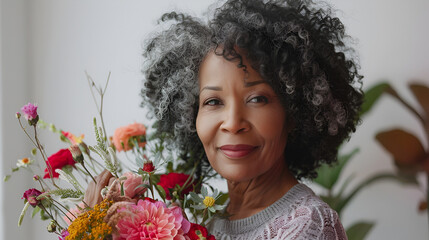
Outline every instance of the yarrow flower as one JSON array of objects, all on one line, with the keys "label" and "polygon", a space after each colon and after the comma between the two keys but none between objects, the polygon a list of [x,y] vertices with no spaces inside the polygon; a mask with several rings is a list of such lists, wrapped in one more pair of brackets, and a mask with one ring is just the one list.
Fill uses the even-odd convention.
[{"label": "yarrow flower", "polygon": [[67,230],[69,234],[65,238],[66,240],[85,239],[104,239],[112,233],[112,228],[103,220],[106,216],[108,210],[112,203],[106,199],[94,206],[94,208],[84,213],[79,215],[78,218],[73,221]]},{"label": "yarrow flower", "polygon": [[177,207],[169,208],[162,202],[156,201],[158,202],[153,203],[147,200],[139,200],[137,204],[138,205],[130,204],[118,210],[118,214],[122,216],[117,222],[116,226],[117,230],[117,239],[158,239],[185,240],[185,234],[190,230],[190,223],[183,217],[181,208]]},{"label": "yarrow flower", "polygon": [[132,149],[135,145],[133,141],[133,140],[137,142],[138,146],[143,147],[145,146],[146,142],[146,127],[142,124],[138,123],[134,123],[123,127],[117,128],[114,133],[112,140],[114,145],[118,152],[119,151],[127,151]]},{"label": "yarrow flower", "polygon": [[29,203],[32,207],[35,207],[42,201],[37,199],[37,197],[43,193],[34,188],[31,188],[24,192],[22,199],[26,199],[24,200]]},{"label": "yarrow flower", "polygon": [[[63,218],[68,225],[69,225],[73,222],[72,221],[75,220],[83,211],[85,207],[84,203],[80,202],[77,207],[70,209]],[[67,233],[68,235],[68,232]]]}]

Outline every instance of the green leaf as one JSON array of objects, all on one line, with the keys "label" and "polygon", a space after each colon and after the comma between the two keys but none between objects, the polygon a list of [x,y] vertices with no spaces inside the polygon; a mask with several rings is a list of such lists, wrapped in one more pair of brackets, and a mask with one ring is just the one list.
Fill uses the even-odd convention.
[{"label": "green leaf", "polygon": [[37,153],[37,148],[33,148],[31,151],[31,153],[34,157]]},{"label": "green leaf", "polygon": [[316,183],[322,186],[327,189],[331,190],[338,180],[343,168],[348,162],[359,150],[360,149],[356,148],[349,153],[338,157],[338,164],[331,166],[327,164],[322,165],[318,170],[318,177],[313,181]]},{"label": "green leaf", "polygon": [[415,97],[419,103],[426,114],[426,116],[429,116],[429,88],[426,86],[422,84],[418,83],[411,83],[409,86]]},{"label": "green leaf", "polygon": [[391,88],[389,84],[385,82],[383,82],[373,86],[364,93],[364,101],[361,107],[360,115],[361,117],[370,111],[370,110],[377,101],[381,96],[387,89]]},{"label": "green leaf", "polygon": [[362,182],[352,190],[348,196],[344,198],[341,198],[341,200],[338,204],[336,211],[339,212],[349,203],[351,199],[353,199],[356,194],[360,192],[360,190],[361,190],[367,186],[381,180],[390,180],[401,181],[401,179],[398,175],[390,173],[379,173],[369,178]]},{"label": "green leaf", "polygon": [[361,240],[365,239],[366,236],[374,226],[375,223],[371,222],[359,222],[352,225],[352,226],[347,229],[346,233],[349,240]]},{"label": "green leaf", "polygon": [[33,209],[32,216],[33,219],[35,215],[40,212],[41,208],[37,206]]},{"label": "green leaf", "polygon": [[158,192],[158,193],[163,200],[165,201],[166,195],[165,191],[162,186],[158,185],[154,185]]},{"label": "green leaf", "polygon": [[3,182],[7,182],[11,177],[11,175],[6,175],[3,180],[5,181]]},{"label": "green leaf", "polygon": [[27,210],[29,206],[30,205],[28,201],[27,201],[24,206],[24,208],[23,208],[18,221],[18,226],[21,226],[23,219]]},{"label": "green leaf", "polygon": [[226,204],[225,203],[229,198],[229,194],[227,193],[221,193],[219,197],[217,198],[216,203],[220,205]]},{"label": "green leaf", "polygon": [[41,220],[46,220],[50,219],[49,215],[47,215],[43,209],[40,211],[40,216]]},{"label": "green leaf", "polygon": [[12,168],[12,172],[15,172],[19,170],[21,168],[17,167],[16,168]]}]

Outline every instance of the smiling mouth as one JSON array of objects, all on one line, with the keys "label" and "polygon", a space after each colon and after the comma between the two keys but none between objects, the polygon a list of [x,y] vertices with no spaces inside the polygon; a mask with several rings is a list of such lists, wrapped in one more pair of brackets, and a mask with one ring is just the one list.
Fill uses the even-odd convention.
[{"label": "smiling mouth", "polygon": [[229,158],[242,158],[248,155],[252,152],[257,148],[256,146],[241,144],[237,145],[224,145],[219,148],[222,152],[225,155]]}]

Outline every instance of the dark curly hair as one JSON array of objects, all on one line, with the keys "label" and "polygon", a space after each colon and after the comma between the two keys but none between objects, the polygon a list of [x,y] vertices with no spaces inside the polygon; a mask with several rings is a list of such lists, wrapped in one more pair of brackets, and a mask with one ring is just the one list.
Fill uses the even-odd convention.
[{"label": "dark curly hair", "polygon": [[[175,20],[176,23],[150,40],[144,54],[147,59],[147,64],[144,70],[146,79],[142,94],[144,98],[143,105],[148,106],[157,118],[157,132],[169,134],[174,145],[186,156],[192,154],[203,161],[199,172],[205,175],[209,170],[204,150],[195,130],[195,121],[198,111],[198,74],[199,66],[207,52],[212,51],[228,60],[239,60],[237,66],[246,70],[247,66],[243,65],[243,57],[249,60],[251,66],[272,86],[295,125],[289,136],[285,152],[285,159],[291,172],[298,178],[316,178],[316,169],[323,163],[332,164],[337,160],[338,147],[354,131],[359,119],[358,115],[362,101],[361,78],[352,49],[346,46],[346,40],[350,39],[345,33],[344,26],[333,14],[328,5],[321,7],[311,1],[301,0],[230,0],[214,11],[214,15],[207,25],[194,18],[175,12],[163,15],[162,20]],[[239,55],[237,48],[244,56]]]}]

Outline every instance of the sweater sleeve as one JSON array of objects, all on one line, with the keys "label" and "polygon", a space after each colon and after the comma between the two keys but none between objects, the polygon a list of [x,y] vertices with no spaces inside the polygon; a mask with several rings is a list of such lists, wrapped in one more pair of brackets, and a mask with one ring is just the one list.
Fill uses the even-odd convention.
[{"label": "sweater sleeve", "polygon": [[326,203],[321,205],[309,206],[300,206],[293,211],[291,215],[287,216],[286,224],[278,230],[278,239],[310,239],[333,240],[347,240],[347,236],[336,212],[330,208]]}]

